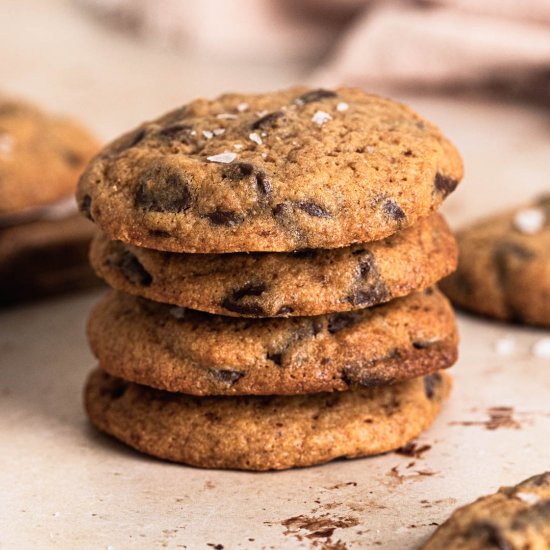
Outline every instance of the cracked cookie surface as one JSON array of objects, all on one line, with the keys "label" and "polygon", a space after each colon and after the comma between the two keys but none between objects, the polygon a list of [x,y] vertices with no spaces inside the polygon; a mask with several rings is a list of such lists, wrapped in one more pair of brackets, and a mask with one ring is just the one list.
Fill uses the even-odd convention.
[{"label": "cracked cookie surface", "polygon": [[374,386],[397,382],[449,367],[456,361],[458,339],[453,311],[445,297],[436,290],[428,289],[384,305],[352,312],[312,317],[294,317],[283,319],[251,319],[217,316],[153,302],[121,293],[111,292],[95,307],[89,319],[88,334],[90,345],[102,369],[115,376],[160,389],[197,395],[296,394],[349,389],[358,386]]},{"label": "cracked cookie surface", "polygon": [[85,391],[86,409],[93,425],[140,451],[164,459],[205,468],[224,468],[263,471],[308,466],[344,457],[351,458],[382,453],[401,447],[416,437],[434,421],[450,389],[450,377],[444,373],[436,373],[397,385],[343,392],[325,393],[302,396],[234,397],[230,398],[218,397],[197,398],[187,395],[156,390],[113,377],[97,369],[89,377]]},{"label": "cracked cookie surface", "polygon": [[144,124],[110,144],[90,164],[79,183],[78,199],[82,212],[92,218],[110,238],[143,247],[174,252],[209,253],[257,251],[290,251],[306,248],[333,248],[382,239],[430,214],[457,185],[462,176],[462,162],[455,148],[436,127],[405,106],[355,89],[319,90],[298,87],[283,91],[262,95],[227,94],[213,100],[199,99],[156,120]]},{"label": "cracked cookie surface", "polygon": [[550,327],[550,196],[545,196],[527,206],[487,218],[457,233],[459,249],[459,263],[457,271],[441,282],[440,286],[456,305],[473,312],[502,320]]},{"label": "cracked cookie surface", "polygon": [[537,549],[544,550],[550,548],[550,471],[530,478],[515,486],[502,488],[495,494],[483,497],[474,502],[455,511],[448,521],[440,526],[428,542],[423,546],[423,550],[516,550]]},{"label": "cracked cookie surface", "polygon": [[74,121],[50,115],[27,103],[17,100],[0,97],[0,215],[16,213],[58,201],[74,192],[79,177],[86,164],[100,147],[87,131]]},{"label": "cracked cookie surface", "polygon": [[264,317],[318,315],[373,306],[433,285],[456,268],[457,252],[455,239],[441,216],[435,214],[383,240],[344,248],[324,250],[306,250],[294,253],[176,254],[134,247],[98,234],[93,243],[90,256],[92,264],[97,273],[116,289],[156,301],[227,316]]}]

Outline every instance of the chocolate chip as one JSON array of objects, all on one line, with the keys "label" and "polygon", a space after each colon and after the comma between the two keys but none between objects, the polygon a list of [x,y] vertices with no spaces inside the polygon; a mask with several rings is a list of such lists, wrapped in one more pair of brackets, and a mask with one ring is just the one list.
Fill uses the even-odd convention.
[{"label": "chocolate chip", "polygon": [[227,298],[222,301],[222,307],[230,311],[244,315],[248,315],[252,316],[259,317],[265,316],[265,312],[261,306],[257,304],[244,304],[236,303]]},{"label": "chocolate chip", "polygon": [[112,262],[115,266],[129,282],[133,284],[148,287],[152,282],[152,277],[145,269],[136,256],[126,249],[123,253]]},{"label": "chocolate chip", "polygon": [[434,373],[424,377],[424,387],[426,396],[430,400],[434,398],[435,394],[436,387],[440,385],[442,381],[441,375],[438,373]]},{"label": "chocolate chip", "polygon": [[323,323],[321,319],[315,318],[317,319],[313,319],[312,325],[311,327],[313,336],[315,336],[321,333],[323,329]]},{"label": "chocolate chip", "polygon": [[361,248],[354,250],[352,253],[352,255],[359,255],[364,253],[367,251],[363,248]]},{"label": "chocolate chip", "polygon": [[328,321],[327,328],[329,333],[333,334],[353,325],[356,319],[354,315],[347,313],[340,313],[329,316]]},{"label": "chocolate chip", "polygon": [[265,314],[263,309],[259,304],[249,303],[242,303],[240,302],[243,298],[251,296],[259,296],[268,289],[264,282],[250,282],[233,291],[230,296],[225,298],[222,302],[222,307],[232,312],[255,316],[264,316]]},{"label": "chocolate chip", "polygon": [[274,126],[280,118],[284,117],[284,113],[281,111],[276,111],[267,114],[258,119],[252,123],[251,128],[254,130],[268,128]]},{"label": "chocolate chip", "polygon": [[188,124],[183,124],[173,124],[165,127],[159,131],[159,136],[174,140],[184,141],[182,142],[188,143],[191,137],[190,133],[194,127]]},{"label": "chocolate chip", "polygon": [[243,217],[235,212],[221,209],[218,209],[206,215],[206,216],[210,221],[213,225],[221,225],[230,227],[241,223],[244,221]]},{"label": "chocolate chip", "polygon": [[148,229],[148,234],[156,238],[167,238],[171,236],[170,232],[166,231],[167,230],[155,229]]},{"label": "chocolate chip", "polygon": [[434,184],[435,189],[443,194],[444,198],[445,197],[454,191],[458,185],[458,181],[450,177],[445,176],[438,172],[435,177]]},{"label": "chocolate chip", "polygon": [[267,355],[267,359],[273,362],[278,366],[282,366],[282,357],[283,357],[282,353],[278,352],[279,353],[268,353]]},{"label": "chocolate chip", "polygon": [[91,213],[92,197],[86,193],[80,202],[79,206],[79,210],[84,214],[84,216],[93,221],[93,220]]},{"label": "chocolate chip", "polygon": [[266,284],[262,282],[250,282],[232,292],[231,297],[233,300],[237,300],[241,299],[246,296],[259,296],[268,289],[267,288]]},{"label": "chocolate chip", "polygon": [[239,163],[230,164],[223,168],[223,175],[232,179],[237,180],[241,180],[252,175],[255,170],[253,165],[249,163],[241,162],[237,162]]},{"label": "chocolate chip", "polygon": [[245,376],[245,373],[240,371],[221,369],[209,369],[209,373],[212,377],[218,381],[222,382],[231,386],[238,382],[241,378]]},{"label": "chocolate chip", "polygon": [[135,197],[135,205],[147,211],[169,213],[180,213],[185,211],[191,206],[192,200],[191,194],[187,183],[180,172],[173,168],[161,165],[158,165],[142,174],[138,188]]},{"label": "chocolate chip", "polygon": [[411,149],[408,149],[402,152],[403,156],[405,156],[409,157],[413,155],[413,153]]},{"label": "chocolate chip", "polygon": [[78,153],[74,151],[69,150],[65,150],[64,152],[63,150],[63,157],[67,163],[68,164],[72,167],[78,167],[82,165],[84,161],[83,157]]},{"label": "chocolate chip", "polygon": [[358,266],[358,277],[362,278],[366,278],[372,273],[378,274],[376,270],[374,259],[371,255],[369,255],[361,261]]},{"label": "chocolate chip", "polygon": [[499,550],[514,550],[515,546],[510,543],[505,537],[505,535],[499,527],[489,522],[480,522],[472,526],[472,530],[477,531],[481,531],[486,533],[487,541],[491,548],[495,548]]},{"label": "chocolate chip", "polygon": [[143,140],[146,134],[146,128],[139,128],[128,135],[115,142],[114,149],[114,153],[119,153],[127,149],[131,148],[135,146]]},{"label": "chocolate chip", "polygon": [[297,207],[311,216],[316,217],[324,218],[328,218],[332,217],[330,213],[322,207],[314,202],[310,201],[300,201],[296,203]]},{"label": "chocolate chip", "polygon": [[270,196],[272,190],[272,186],[270,181],[266,173],[262,171],[258,171],[256,174],[256,184],[259,194],[266,197]]},{"label": "chocolate chip", "polygon": [[109,393],[110,397],[114,400],[120,399],[126,392],[129,387],[129,383],[122,380],[118,380],[110,389]]},{"label": "chocolate chip", "polygon": [[388,298],[389,294],[387,287],[382,281],[376,281],[372,287],[366,290],[360,289],[356,290],[349,294],[346,298],[348,302],[355,306],[361,305],[367,307],[378,304],[384,301]]},{"label": "chocolate chip", "polygon": [[401,208],[395,201],[391,199],[387,199],[383,205],[383,211],[386,216],[398,222],[402,222],[406,217],[405,213]]},{"label": "chocolate chip", "polygon": [[284,305],[279,308],[279,309],[276,313],[277,316],[282,316],[287,315],[293,312],[294,310],[293,308],[289,306]]},{"label": "chocolate chip", "polygon": [[287,203],[278,203],[272,210],[273,214],[278,217],[287,214],[290,210],[290,205]]},{"label": "chocolate chip", "polygon": [[329,98],[334,98],[338,96],[334,91],[323,89],[318,89],[306,93],[296,99],[295,102],[298,104],[305,104],[318,101]]}]

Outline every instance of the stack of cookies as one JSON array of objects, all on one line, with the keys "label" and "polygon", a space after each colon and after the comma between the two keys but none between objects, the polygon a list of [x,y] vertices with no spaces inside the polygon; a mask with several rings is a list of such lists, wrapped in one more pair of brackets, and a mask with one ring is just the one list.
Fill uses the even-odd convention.
[{"label": "stack of cookies", "polygon": [[106,147],[91,163],[81,179],[77,197],[82,211],[104,231],[91,245],[92,267],[114,288],[91,313],[88,338],[100,367],[88,379],[85,395],[87,412],[95,426],[141,451],[170,460],[203,467],[266,470],[312,465],[338,458],[378,454],[403,446],[432,424],[451,386],[447,375],[440,372],[457,360],[457,336],[454,315],[448,301],[432,286],[456,267],[456,240],[436,210],[462,177],[462,164],[458,152],[434,126],[403,105],[353,89],[323,90],[295,89],[260,95],[227,94],[211,101],[199,99],[125,135]]},{"label": "stack of cookies", "polygon": [[73,120],[53,116],[26,102],[6,97],[0,98],[0,306],[12,305],[24,301],[97,285],[98,281],[87,262],[87,252],[94,230],[94,226],[78,214],[74,197],[78,177],[99,146],[89,132]]}]

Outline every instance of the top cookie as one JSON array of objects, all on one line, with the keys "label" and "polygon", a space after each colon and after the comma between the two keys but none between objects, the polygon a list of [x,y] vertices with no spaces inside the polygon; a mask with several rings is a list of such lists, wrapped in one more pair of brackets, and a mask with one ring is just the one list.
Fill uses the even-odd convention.
[{"label": "top cookie", "polygon": [[152,122],[146,123],[107,146],[91,163],[79,182],[78,198],[81,210],[95,221],[111,238],[148,248],[176,252],[210,253],[253,251],[289,251],[306,248],[333,248],[381,239],[411,225],[437,208],[462,177],[462,162],[455,148],[438,129],[405,106],[355,89],[319,90],[300,87],[264,95],[227,94],[211,101],[199,99]]},{"label": "top cookie", "polygon": [[99,146],[86,130],[73,121],[48,115],[29,104],[0,97],[0,215],[15,213],[53,202],[74,193],[78,177],[93,154],[98,150]]}]

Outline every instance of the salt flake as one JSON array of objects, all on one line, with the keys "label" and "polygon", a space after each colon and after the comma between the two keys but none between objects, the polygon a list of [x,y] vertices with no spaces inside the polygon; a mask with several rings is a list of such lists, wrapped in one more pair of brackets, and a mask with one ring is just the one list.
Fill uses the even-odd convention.
[{"label": "salt flake", "polygon": [[238,150],[242,149],[243,147],[243,145],[239,143],[237,143],[233,145],[234,148]]},{"label": "salt flake", "polygon": [[546,359],[550,359],[550,337],[543,337],[536,342],[533,346],[531,351],[534,356],[539,358]]},{"label": "salt flake", "polygon": [[372,146],[367,146],[366,149],[367,153],[371,154],[375,152],[376,152],[376,147]]},{"label": "salt flake", "polygon": [[213,130],[214,135],[216,136],[220,136],[224,134],[225,133],[225,129],[223,128],[217,128]]},{"label": "salt flake", "polygon": [[345,102],[339,102],[336,107],[337,111],[342,112],[347,111],[349,107],[349,105]]},{"label": "salt flake", "polygon": [[237,119],[237,115],[229,113],[222,113],[215,116],[219,119]]},{"label": "salt flake", "polygon": [[320,126],[324,124],[332,119],[331,115],[323,111],[319,111],[321,110],[315,112],[312,118],[312,121]]},{"label": "salt flake", "polygon": [[254,133],[249,134],[249,139],[259,145],[260,145],[263,143],[261,138],[257,133],[253,132]]},{"label": "salt flake", "polygon": [[212,139],[213,135],[214,136],[213,132],[209,131],[210,130],[206,130],[202,132],[203,136],[207,139]]},{"label": "salt flake", "polygon": [[533,505],[537,504],[541,499],[540,496],[534,493],[522,492],[518,492],[514,495],[522,501],[528,504]]},{"label": "salt flake", "polygon": [[247,111],[249,107],[248,103],[244,102],[241,102],[243,103],[238,104],[237,109],[239,112],[243,112]]},{"label": "salt flake", "polygon": [[525,234],[534,234],[540,231],[543,227],[546,221],[546,216],[544,210],[540,208],[530,208],[519,211],[514,218],[514,225],[519,231]]},{"label": "salt flake", "polygon": [[233,162],[236,158],[237,157],[236,153],[227,151],[221,153],[207,157],[207,160],[211,162],[222,163],[229,163]]},{"label": "salt flake", "polygon": [[516,350],[516,343],[515,339],[509,336],[504,337],[500,338],[495,342],[494,347],[496,353],[500,355],[507,356],[512,355]]}]

